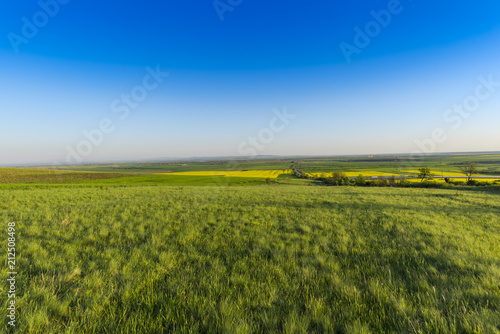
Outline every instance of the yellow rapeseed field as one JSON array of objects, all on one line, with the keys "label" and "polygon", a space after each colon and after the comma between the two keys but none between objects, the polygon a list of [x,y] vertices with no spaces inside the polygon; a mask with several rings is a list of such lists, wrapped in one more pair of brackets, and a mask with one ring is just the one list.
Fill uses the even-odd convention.
[{"label": "yellow rapeseed field", "polygon": [[[484,182],[491,183],[500,182],[500,179],[486,179],[472,178],[475,180],[479,182]],[[464,178],[450,178],[450,181],[456,182],[454,181],[464,182],[464,184],[467,180]],[[441,183],[445,183],[445,180],[442,178],[434,178],[432,179],[434,182]],[[418,183],[416,182],[421,182],[421,179],[417,178],[413,178],[415,179],[408,179],[405,181],[409,182],[413,182]]]},{"label": "yellow rapeseed field", "polygon": [[[365,177],[376,176],[390,176],[394,175],[395,176],[399,176],[399,174],[375,171],[358,171],[354,172],[344,172],[344,174],[348,177],[356,177],[361,174]],[[334,173],[307,173],[305,174],[311,177],[332,177]]]},{"label": "yellow rapeseed field", "polygon": [[[431,169],[431,173],[434,175],[441,176],[439,175],[452,176],[465,176],[464,174],[457,171],[457,172],[444,171],[434,170]],[[417,170],[406,170],[408,171],[403,171],[404,174],[419,174],[419,171]],[[479,175],[478,173],[477,175]]]},{"label": "yellow rapeseed field", "polygon": [[181,175],[204,176],[217,176],[240,177],[263,178],[269,178],[273,179],[277,177],[282,174],[292,174],[292,170],[288,169],[286,170],[256,170],[234,171],[191,171],[187,172],[165,173],[161,173],[167,175]]}]

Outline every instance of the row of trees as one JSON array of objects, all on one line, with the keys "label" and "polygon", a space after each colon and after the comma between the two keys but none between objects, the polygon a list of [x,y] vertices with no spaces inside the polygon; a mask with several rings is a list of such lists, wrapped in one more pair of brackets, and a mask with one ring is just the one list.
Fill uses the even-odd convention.
[{"label": "row of trees", "polygon": [[350,179],[344,172],[338,171],[333,173],[332,177],[328,177],[324,176],[317,178],[321,181],[328,185],[339,186],[347,185],[356,186],[379,186],[383,187],[388,186],[404,186],[408,181],[404,178],[395,179],[397,178],[393,176],[388,178],[384,178],[375,180],[367,180],[362,174],[358,175],[355,179]]},{"label": "row of trees", "polygon": [[[329,185],[335,185],[340,186],[345,185],[368,186],[405,186],[409,184],[405,177],[398,177],[392,176],[388,178],[382,178],[374,180],[367,180],[361,173],[356,179],[350,179],[343,171],[335,171],[331,176],[324,174],[317,179]],[[476,181],[472,180],[474,174],[480,174],[476,163],[472,162],[467,162],[458,168],[466,176],[467,184],[472,184]],[[418,176],[421,182],[432,179],[434,175],[429,167],[420,167]],[[300,172],[295,169],[296,176],[304,178],[308,178],[307,174]],[[449,178],[445,178],[446,183],[453,183]]]},{"label": "row of trees", "polygon": [[[463,165],[462,165],[458,167],[461,172],[462,173],[466,176],[467,182],[471,182],[473,178],[473,175],[477,174],[481,171],[477,168],[477,163],[473,162],[464,162]],[[426,179],[430,179],[434,176],[433,175],[429,167],[423,167],[419,169],[419,172],[418,177],[423,181]],[[447,179],[446,177],[445,180]]]}]

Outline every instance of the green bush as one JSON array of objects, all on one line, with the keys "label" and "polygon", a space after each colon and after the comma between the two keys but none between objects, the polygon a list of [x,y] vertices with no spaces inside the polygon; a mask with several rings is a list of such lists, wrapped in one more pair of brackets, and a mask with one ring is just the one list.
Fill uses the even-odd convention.
[{"label": "green bush", "polygon": [[359,174],[357,178],[354,180],[356,181],[354,181],[357,186],[364,186],[366,185],[366,181],[364,176],[361,174]]},{"label": "green bush", "polygon": [[327,178],[326,179],[326,174],[321,177],[320,179],[324,182],[329,185],[338,186],[347,185],[351,185],[351,182],[344,172],[340,171],[335,171],[332,176],[333,177]]},{"label": "green bush", "polygon": [[407,179],[403,177],[403,178],[397,180],[396,184],[399,186],[406,186],[408,183]]},{"label": "green bush", "polygon": [[395,186],[396,184],[396,180],[394,175],[392,175],[389,179],[389,185],[391,186]]},{"label": "green bush", "polygon": [[379,179],[375,180],[375,181],[374,185],[380,187],[384,187],[388,186],[389,183],[387,179]]}]

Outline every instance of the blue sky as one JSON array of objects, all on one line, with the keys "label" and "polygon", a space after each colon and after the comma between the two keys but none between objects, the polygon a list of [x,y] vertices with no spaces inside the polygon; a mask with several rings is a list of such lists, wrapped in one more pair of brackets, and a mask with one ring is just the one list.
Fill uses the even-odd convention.
[{"label": "blue sky", "polygon": [[[454,105],[472,101],[481,79],[500,82],[500,3],[494,0],[471,2],[417,0],[353,2],[343,0],[306,2],[244,0],[190,1],[155,1],[104,3],[93,1],[43,1],[6,2],[0,18],[0,164],[64,161],[74,152],[73,161],[94,161],[172,157],[240,155],[252,148],[248,137],[257,137],[259,154],[299,154],[322,155],[402,153],[427,150],[431,152],[499,150],[500,86],[494,84],[491,92],[484,87],[479,90],[490,93],[466,117],[446,111]],[[148,68],[168,73],[122,120],[112,105],[124,95],[144,91],[143,80],[149,75]],[[285,126],[264,139],[277,110],[295,115]],[[98,127],[103,120],[111,121],[112,132],[104,133]],[[101,131],[92,143],[83,132]],[[432,134],[437,128],[443,132],[440,140],[433,139]],[[346,57],[341,45],[357,50]]]}]

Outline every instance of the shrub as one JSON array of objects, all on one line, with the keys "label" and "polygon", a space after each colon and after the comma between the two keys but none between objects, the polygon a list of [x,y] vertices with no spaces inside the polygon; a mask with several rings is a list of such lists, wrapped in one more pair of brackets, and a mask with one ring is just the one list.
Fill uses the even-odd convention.
[{"label": "shrub", "polygon": [[395,186],[396,184],[395,176],[393,174],[389,179],[389,185],[391,186]]},{"label": "shrub", "polygon": [[408,181],[407,183],[407,179],[403,177],[403,178],[397,180],[397,185],[402,186],[403,186],[407,185]]},{"label": "shrub", "polygon": [[479,185],[479,182],[476,180],[470,179],[465,183],[470,186],[475,186]]},{"label": "shrub", "polygon": [[376,180],[374,184],[379,187],[384,187],[388,186],[388,182],[389,183],[387,179],[379,179],[377,180]]},{"label": "shrub", "polygon": [[355,180],[355,184],[358,186],[364,186],[366,185],[366,181],[364,176],[361,174],[359,174],[357,178]]},{"label": "shrub", "polygon": [[327,184],[330,185],[340,186],[343,185],[349,185],[351,184],[349,179],[346,175],[346,174],[341,171],[337,171],[332,174],[332,177],[328,178],[323,177],[326,174],[323,174],[321,179]]}]

